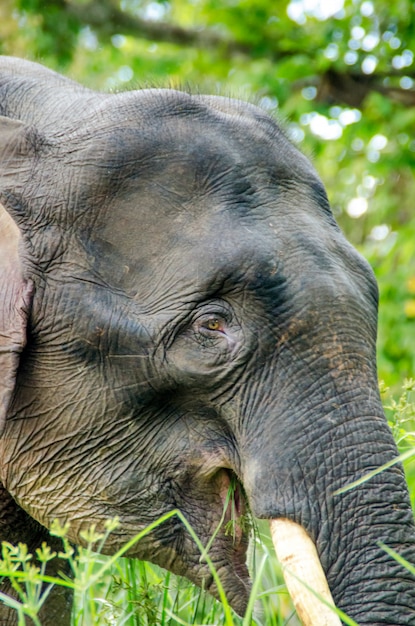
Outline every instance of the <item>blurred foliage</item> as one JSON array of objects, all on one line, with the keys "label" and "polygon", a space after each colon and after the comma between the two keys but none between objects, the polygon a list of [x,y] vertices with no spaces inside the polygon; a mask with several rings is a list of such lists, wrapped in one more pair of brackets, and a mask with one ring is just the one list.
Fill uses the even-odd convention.
[{"label": "blurred foliage", "polygon": [[281,0],[3,0],[0,9],[0,52],[34,59],[67,74],[95,89],[135,88],[152,84],[167,86],[193,85],[198,90],[223,93],[255,100],[272,114],[284,119],[287,133],[310,156],[326,185],[336,218],[352,243],[370,260],[380,284],[379,376],[394,388],[405,377],[415,376],[415,188],[414,172],[415,158],[415,92],[414,88],[415,4],[412,0]]}]

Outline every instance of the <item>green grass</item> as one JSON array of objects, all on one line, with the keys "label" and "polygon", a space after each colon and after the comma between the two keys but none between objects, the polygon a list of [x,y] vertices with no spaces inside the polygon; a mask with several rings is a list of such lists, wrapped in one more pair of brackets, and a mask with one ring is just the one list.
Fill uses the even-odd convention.
[{"label": "green grass", "polygon": [[[22,625],[26,616],[30,616],[36,626],[42,626],[37,614],[54,583],[73,587],[75,599],[72,620],[73,626],[179,626],[194,625],[235,626],[300,626],[284,584],[282,574],[269,538],[267,522],[255,522],[248,558],[249,567],[254,583],[247,614],[243,619],[236,616],[228,604],[219,579],[210,561],[206,547],[202,546],[189,524],[179,511],[173,511],[137,535],[112,557],[103,557],[100,552],[108,536],[118,524],[117,520],[108,521],[104,534],[98,534],[93,527],[82,536],[87,545],[75,552],[66,539],[67,528],[55,523],[52,532],[63,539],[65,549],[60,555],[68,560],[75,575],[74,581],[45,577],[46,563],[56,556],[45,544],[36,554],[39,565],[35,565],[24,544],[13,546],[4,541],[0,566],[0,578],[9,577],[19,600],[11,599],[0,592],[0,600],[15,609]],[[194,540],[216,579],[222,603],[215,601],[207,594],[186,581],[148,563],[122,558],[123,554],[153,528],[173,515],[179,516]],[[402,455],[406,460],[405,465],[413,505],[415,500],[415,458],[411,453],[415,448],[415,380],[405,380],[400,398],[395,398],[385,386],[381,387],[387,417]],[[414,573],[414,564],[407,563],[397,554],[385,546],[385,550],[402,565]],[[342,615],[344,623],[355,626],[353,621]]]},{"label": "green grass", "polygon": [[[251,624],[275,626],[299,626],[283,582],[280,568],[276,563],[269,537],[266,533],[266,524],[261,524],[254,534],[249,556],[251,572],[254,580],[253,591],[246,616],[242,619],[236,616],[228,604],[219,579],[206,552],[186,520],[179,511],[173,511],[140,533],[112,557],[105,557],[99,553],[109,534],[117,525],[117,520],[107,522],[106,534],[98,534],[93,527],[83,536],[86,546],[75,552],[66,538],[68,528],[55,523],[52,530],[53,534],[62,538],[65,549],[58,556],[68,559],[75,575],[74,581],[54,579],[44,575],[46,563],[57,556],[45,544],[36,555],[42,566],[34,565],[25,545],[21,543],[16,547],[4,542],[2,546],[2,560],[0,564],[0,577],[8,575],[19,598],[19,602],[0,594],[0,600],[16,609],[23,625],[24,615],[30,616],[37,626],[42,623],[36,617],[51,587],[42,588],[42,584],[64,584],[73,588],[75,597],[72,622],[74,626],[114,625],[119,626],[171,626],[193,624],[211,624],[217,626],[247,626]],[[186,581],[148,563],[121,558],[124,553],[156,525],[161,523],[173,515],[178,515],[197,544],[216,580],[223,602],[217,602],[206,593]]]}]

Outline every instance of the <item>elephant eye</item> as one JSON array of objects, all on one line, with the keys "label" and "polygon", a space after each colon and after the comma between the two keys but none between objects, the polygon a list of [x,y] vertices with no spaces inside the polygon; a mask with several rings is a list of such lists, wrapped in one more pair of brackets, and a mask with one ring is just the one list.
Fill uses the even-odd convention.
[{"label": "elephant eye", "polygon": [[232,325],[232,312],[228,304],[220,301],[216,301],[203,305],[195,311],[192,327],[198,341],[205,343],[215,342],[228,336]]},{"label": "elephant eye", "polygon": [[217,315],[211,315],[209,316],[204,316],[198,320],[198,324],[197,325],[200,331],[219,332],[225,333],[226,321],[221,317]]},{"label": "elephant eye", "polygon": [[205,321],[202,325],[205,328],[211,331],[223,331],[223,320],[221,320],[217,317],[211,317]]},{"label": "elephant eye", "polygon": [[216,301],[205,303],[195,309],[191,323],[182,331],[181,335],[185,341],[187,339],[194,341],[205,349],[206,358],[210,358],[209,355],[214,355],[216,362],[222,353],[223,358],[230,355],[234,349],[238,346],[242,336],[242,330],[237,321],[232,308],[226,301]]}]

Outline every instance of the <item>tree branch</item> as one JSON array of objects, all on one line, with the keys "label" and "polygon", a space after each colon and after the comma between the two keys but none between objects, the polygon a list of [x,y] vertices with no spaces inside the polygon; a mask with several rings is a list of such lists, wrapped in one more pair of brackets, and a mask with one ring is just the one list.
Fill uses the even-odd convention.
[{"label": "tree branch", "polygon": [[388,86],[383,83],[383,78],[397,76],[392,73],[389,77],[382,73],[378,75],[374,74],[367,75],[355,72],[343,73],[330,69],[319,77],[317,92],[317,100],[327,102],[341,102],[355,108],[361,108],[366,97],[371,91],[375,91],[384,95],[389,98],[406,106],[415,106],[415,91],[411,89],[404,89],[396,86]]},{"label": "tree branch", "polygon": [[[199,29],[187,29],[171,23],[147,20],[120,10],[111,0],[92,0],[86,3],[75,0],[64,0],[67,11],[82,24],[87,24],[102,37],[109,38],[116,34],[122,34],[151,41],[171,43],[182,47],[185,46],[219,51],[222,57],[230,57],[241,54],[253,58],[258,58],[258,54],[253,45],[236,41],[214,31],[203,28]],[[383,80],[388,77],[393,78],[412,75],[407,71],[399,72],[395,70],[367,75],[353,71],[340,72],[330,69],[317,78],[314,76],[299,82],[316,85],[318,89],[317,97],[319,101],[338,102],[361,109],[364,100],[370,91],[376,91],[407,106],[415,106],[415,91],[385,85]],[[264,56],[276,64],[283,58],[304,54],[304,50],[270,50]]]},{"label": "tree branch", "polygon": [[186,29],[170,23],[143,19],[120,10],[110,2],[93,0],[87,3],[81,3],[65,0],[67,11],[83,24],[87,24],[104,36],[108,38],[116,34],[123,34],[152,41],[172,43],[181,46],[186,46],[199,48],[220,49],[222,54],[228,56],[239,54],[252,55],[252,50],[250,46],[225,37],[213,31],[204,29]]}]

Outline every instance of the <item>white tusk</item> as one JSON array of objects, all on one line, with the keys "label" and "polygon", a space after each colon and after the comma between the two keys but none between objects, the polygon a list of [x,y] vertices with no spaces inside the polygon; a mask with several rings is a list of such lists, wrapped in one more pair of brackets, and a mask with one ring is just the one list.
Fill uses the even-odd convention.
[{"label": "white tusk", "polygon": [[322,602],[302,584],[301,580],[317,594],[334,607],[334,604],[331,593],[314,544],[310,537],[300,525],[287,519],[277,519],[270,521],[272,539],[277,556],[282,566],[286,584],[299,618],[304,626],[341,626],[341,622],[337,614]]}]

